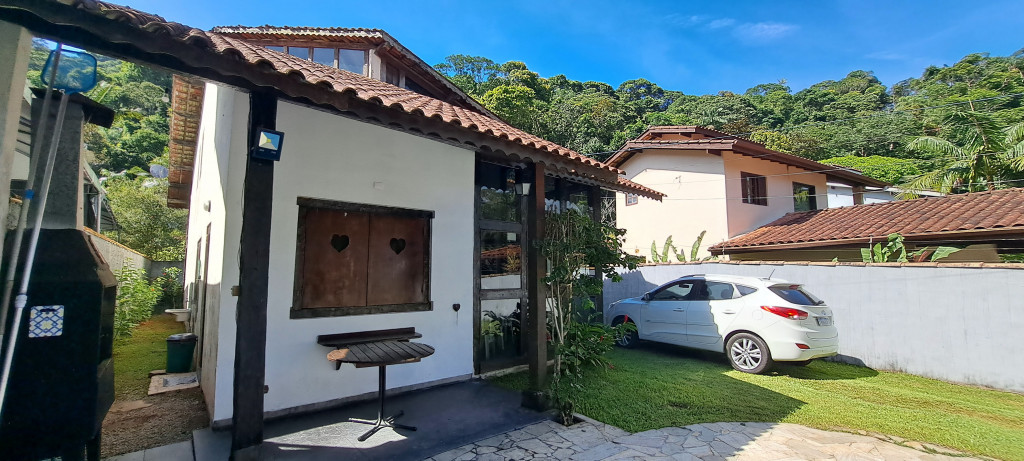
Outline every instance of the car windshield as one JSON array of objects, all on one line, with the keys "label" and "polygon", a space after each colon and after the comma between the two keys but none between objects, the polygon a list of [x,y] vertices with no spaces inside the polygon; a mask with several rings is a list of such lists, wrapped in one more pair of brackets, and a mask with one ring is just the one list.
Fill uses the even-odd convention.
[{"label": "car windshield", "polygon": [[769,288],[774,293],[788,302],[799,305],[820,305],[825,303],[799,285],[775,285]]}]

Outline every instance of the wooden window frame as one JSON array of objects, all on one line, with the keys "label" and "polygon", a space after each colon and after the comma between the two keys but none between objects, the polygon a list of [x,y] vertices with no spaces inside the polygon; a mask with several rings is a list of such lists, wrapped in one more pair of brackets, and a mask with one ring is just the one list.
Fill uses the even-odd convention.
[{"label": "wooden window frame", "polygon": [[[430,289],[432,246],[432,222],[435,211],[410,209],[303,197],[297,197],[297,203],[299,207],[293,292],[293,304],[290,310],[290,319],[299,319],[408,312],[431,311],[433,306]],[[407,218],[425,219],[424,234],[424,245],[423,290],[426,301],[413,303],[339,307],[303,307],[303,289],[304,277],[303,270],[305,259],[306,212],[310,209],[324,209],[336,211],[364,213],[370,215]]]},{"label": "wooden window frame", "polygon": [[767,181],[765,176],[742,172],[740,173],[741,183],[741,187],[742,203],[751,204],[761,206],[768,206],[767,191]]}]

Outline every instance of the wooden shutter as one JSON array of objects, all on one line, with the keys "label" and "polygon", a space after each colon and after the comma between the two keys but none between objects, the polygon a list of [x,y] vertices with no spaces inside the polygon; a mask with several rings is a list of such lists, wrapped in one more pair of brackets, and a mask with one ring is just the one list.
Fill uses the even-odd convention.
[{"label": "wooden shutter", "polygon": [[304,223],[304,242],[300,243],[303,261],[301,267],[301,281],[297,281],[295,289],[300,290],[301,308],[367,306],[367,279],[366,264],[368,251],[369,215],[365,213],[341,211],[321,208],[301,208],[300,223]]},{"label": "wooden shutter", "polygon": [[369,256],[367,282],[368,287],[367,300],[368,305],[383,305],[420,303],[429,301],[426,285],[427,276],[426,252],[429,222],[426,218],[381,215],[375,215],[370,218]]}]

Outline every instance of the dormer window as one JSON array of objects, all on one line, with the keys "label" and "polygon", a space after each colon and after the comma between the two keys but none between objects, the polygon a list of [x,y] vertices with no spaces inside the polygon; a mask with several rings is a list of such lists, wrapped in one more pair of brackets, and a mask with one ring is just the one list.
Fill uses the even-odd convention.
[{"label": "dormer window", "polygon": [[291,46],[266,46],[267,49],[287,53],[293,56],[313,61],[323,65],[333,67],[363,75],[368,75],[365,70],[367,63],[367,50],[315,47]]}]

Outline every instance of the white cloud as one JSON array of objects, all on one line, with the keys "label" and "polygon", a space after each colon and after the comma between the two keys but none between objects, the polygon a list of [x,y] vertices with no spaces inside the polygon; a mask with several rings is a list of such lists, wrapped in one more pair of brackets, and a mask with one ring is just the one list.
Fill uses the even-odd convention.
[{"label": "white cloud", "polygon": [[712,21],[707,24],[707,29],[717,29],[727,27],[734,25],[736,21],[731,18],[720,18]]},{"label": "white cloud", "polygon": [[799,26],[792,24],[769,22],[761,22],[759,23],[751,23],[741,24],[734,28],[733,32],[738,38],[749,41],[764,41],[777,39],[793,33]]},{"label": "white cloud", "polygon": [[704,16],[694,15],[686,15],[677,13],[673,13],[663,17],[663,19],[667,24],[684,27],[693,27],[708,19]]}]

